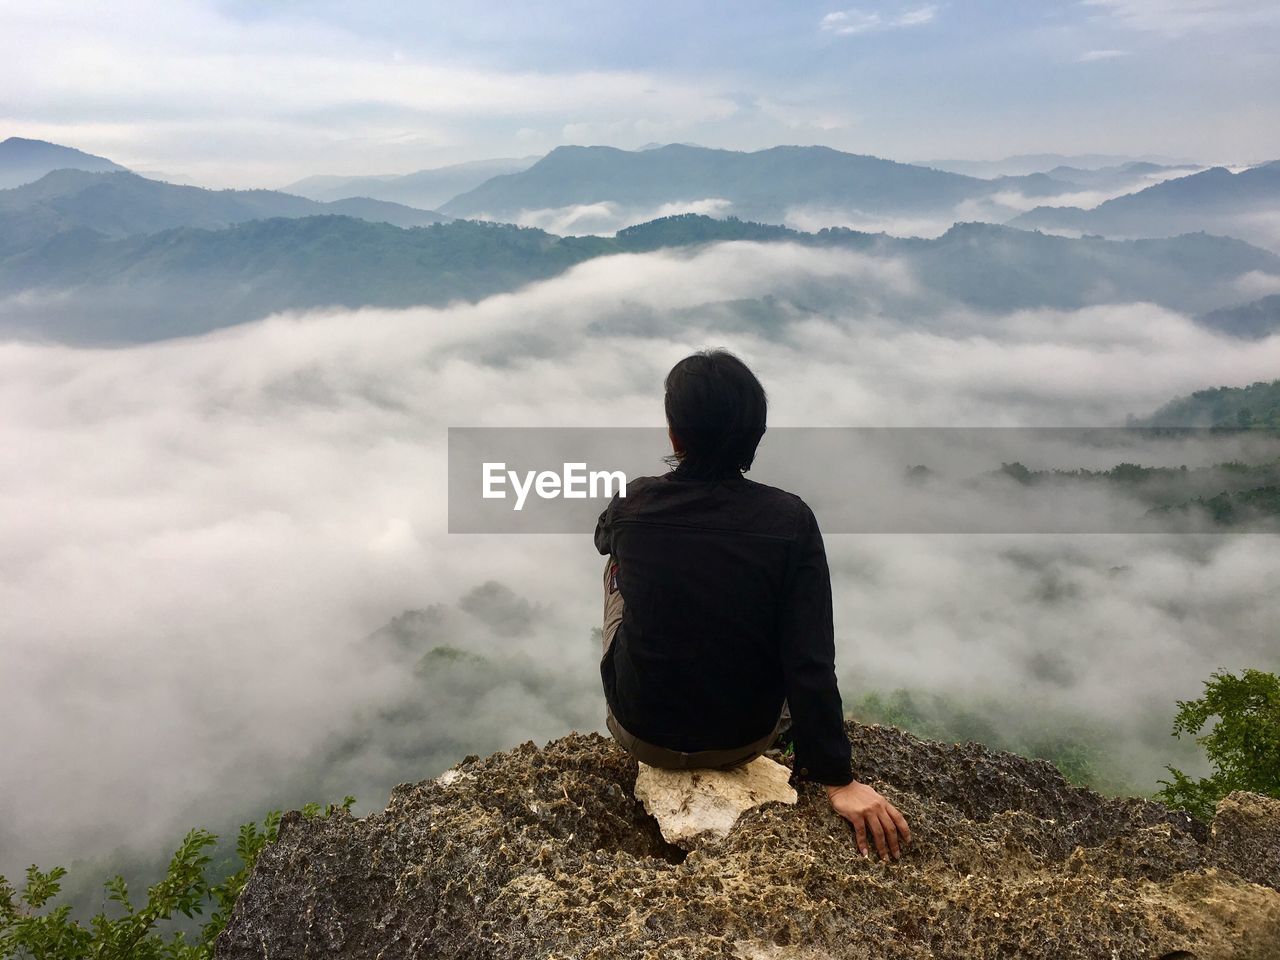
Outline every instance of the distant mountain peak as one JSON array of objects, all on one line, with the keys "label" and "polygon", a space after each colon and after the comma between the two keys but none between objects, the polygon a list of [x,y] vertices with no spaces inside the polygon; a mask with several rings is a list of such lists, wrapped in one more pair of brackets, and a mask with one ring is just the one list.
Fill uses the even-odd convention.
[{"label": "distant mountain peak", "polygon": [[61,169],[73,169],[94,172],[123,171],[125,168],[104,157],[96,156],[77,149],[45,141],[12,136],[0,142],[0,189],[13,187],[38,180],[51,171]]},{"label": "distant mountain peak", "polygon": [[690,142],[674,142],[670,143],[650,142],[637,148],[637,152],[641,152],[670,147],[678,147],[698,149],[705,149],[703,145]]},{"label": "distant mountain peak", "polygon": [[62,150],[74,150],[75,148],[62,147],[59,145],[46,141],[15,136],[11,136],[0,142],[0,147],[6,147],[11,148],[16,146],[33,147],[42,147],[56,148]]}]

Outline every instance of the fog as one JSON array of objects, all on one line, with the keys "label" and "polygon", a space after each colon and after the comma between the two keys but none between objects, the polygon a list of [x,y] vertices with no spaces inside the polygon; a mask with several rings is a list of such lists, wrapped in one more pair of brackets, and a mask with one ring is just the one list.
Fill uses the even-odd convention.
[{"label": "fog", "polygon": [[[781,209],[775,221],[806,233],[830,227],[843,227],[868,232],[884,232],[896,236],[938,237],[957,222],[972,221],[1000,223],[1040,206],[1091,209],[1110,199],[1133,193],[1162,181],[1195,173],[1199,168],[1111,175],[1105,187],[1067,188],[1062,193],[1028,196],[1016,190],[1001,190],[984,199],[968,200],[949,208],[898,214],[810,204]],[[736,216],[749,220],[757,219],[750,210],[739,210],[731,200],[716,197],[679,199],[660,204],[640,205],[603,201],[548,208],[520,210],[513,215],[480,213],[475,218],[539,228],[558,235],[588,235],[609,236],[630,226],[681,213],[696,213],[715,217]]]},{"label": "fog", "polygon": [[539,228],[554,234],[579,236],[586,235],[610,236],[627,227],[664,217],[687,213],[693,213],[719,217],[733,214],[733,202],[722,198],[704,198],[686,201],[680,200],[649,206],[638,206],[609,201],[550,208],[521,210],[513,217],[498,217],[482,214],[477,218],[505,222],[513,222],[523,226]]},{"label": "fog", "polygon": [[983,222],[1002,223],[1037,207],[1072,207],[1090,210],[1111,199],[1140,191],[1158,183],[1197,172],[1199,168],[1166,170],[1122,176],[1117,174],[1105,187],[1083,188],[1072,187],[1055,194],[1028,195],[1016,190],[1000,190],[986,198],[967,200],[950,208],[920,213],[887,214],[856,209],[814,205],[799,205],[787,209],[782,219],[785,224],[795,229],[810,232],[829,227],[842,227],[867,232],[884,232],[894,236],[910,236],[933,238],[941,235],[957,222]]},{"label": "fog", "polygon": [[[1221,336],[1149,303],[990,316],[946,307],[923,319],[901,309],[920,285],[907,266],[836,250],[735,243],[695,251],[601,258],[523,290],[452,308],[286,314],[188,339],[110,350],[0,342],[0,518],[0,724],[0,873],[82,856],[166,848],[189,826],[353,792],[365,810],[381,807],[390,785],[434,775],[466,755],[603,725],[598,673],[599,559],[586,529],[578,536],[450,536],[446,531],[446,429],[451,426],[659,426],[663,374],[691,349],[726,345],[754,367],[770,393],[772,426],[921,426],[1112,425],[1200,387],[1271,379],[1280,365],[1280,337],[1247,342]],[[827,537],[835,587],[839,674],[846,694],[899,687],[1002,700],[1027,714],[1081,713],[1114,730],[1115,753],[1150,788],[1166,763],[1189,753],[1166,735],[1175,699],[1193,696],[1213,668],[1276,668],[1278,542],[1269,536],[831,536]],[[726,306],[816,285],[846,290],[845,308],[785,317],[772,327],[732,322]]]}]

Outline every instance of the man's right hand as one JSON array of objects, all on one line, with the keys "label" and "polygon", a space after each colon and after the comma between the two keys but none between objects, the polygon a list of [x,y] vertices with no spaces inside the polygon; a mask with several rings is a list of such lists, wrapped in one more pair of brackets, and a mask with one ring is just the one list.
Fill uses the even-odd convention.
[{"label": "man's right hand", "polygon": [[855,780],[845,786],[827,786],[826,790],[833,809],[853,825],[859,850],[865,856],[869,856],[868,835],[869,833],[882,860],[888,861],[890,854],[895,859],[900,858],[902,848],[910,843],[911,837],[909,826],[901,813],[876,790]]}]

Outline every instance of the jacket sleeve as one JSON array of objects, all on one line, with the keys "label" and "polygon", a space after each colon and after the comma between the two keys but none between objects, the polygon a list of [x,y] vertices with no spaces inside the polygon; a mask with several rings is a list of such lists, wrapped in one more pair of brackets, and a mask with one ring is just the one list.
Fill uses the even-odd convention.
[{"label": "jacket sleeve", "polygon": [[850,743],[844,728],[843,711],[834,668],[834,631],[830,576],[822,537],[811,509],[804,504],[786,590],[781,621],[780,651],[796,754],[796,768],[803,777],[833,786],[847,784],[852,780]]}]

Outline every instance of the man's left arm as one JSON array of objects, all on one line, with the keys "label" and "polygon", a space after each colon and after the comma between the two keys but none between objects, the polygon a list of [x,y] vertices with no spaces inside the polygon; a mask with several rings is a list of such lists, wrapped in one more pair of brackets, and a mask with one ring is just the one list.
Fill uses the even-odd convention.
[{"label": "man's left arm", "polygon": [[852,778],[851,750],[843,722],[843,710],[834,668],[834,631],[830,576],[823,541],[813,513],[806,505],[785,609],[782,648],[787,693],[795,732],[797,766],[802,775],[824,784],[833,809],[852,824],[859,850],[866,857],[871,841],[882,859],[899,858],[903,846],[910,842],[910,828],[901,813],[875,789]]},{"label": "man's left arm", "polygon": [[843,711],[834,668],[834,634],[830,577],[822,538],[811,510],[804,505],[790,564],[781,620],[780,651],[787,699],[790,707],[796,752],[796,766],[802,776],[828,785],[841,786],[851,782],[850,745],[843,724]]}]

